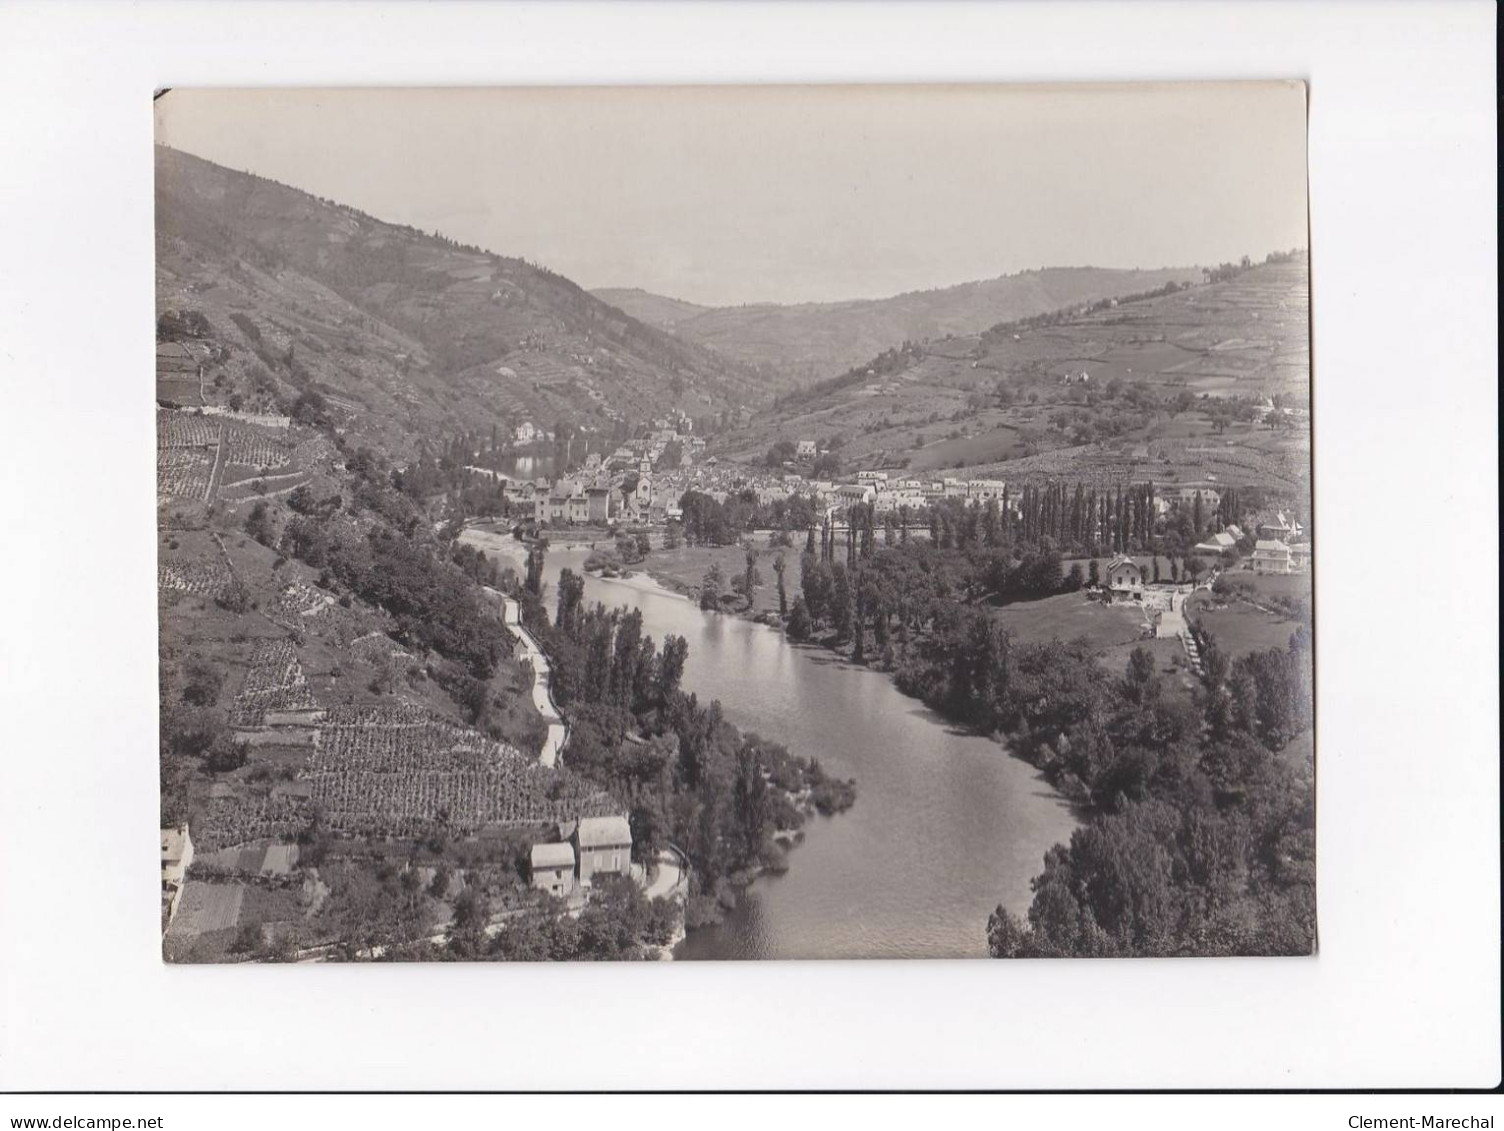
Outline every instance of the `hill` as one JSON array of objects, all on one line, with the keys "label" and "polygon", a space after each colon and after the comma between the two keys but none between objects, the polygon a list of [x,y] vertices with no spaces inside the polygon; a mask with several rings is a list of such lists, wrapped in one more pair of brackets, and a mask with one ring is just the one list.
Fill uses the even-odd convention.
[{"label": "hill", "polygon": [[[775,441],[810,438],[835,451],[843,467],[898,467],[926,473],[959,468],[1018,481],[1063,478],[1120,482],[1131,479],[1182,480],[1212,475],[1229,482],[1256,483],[1298,497],[1309,489],[1309,278],[1304,254],[1233,271],[1231,277],[1145,298],[1099,303],[1097,309],[1001,324],[983,333],[891,349],[862,366],[781,400],[773,412],[761,414],[751,428],[720,441],[720,455],[757,461]],[[1270,413],[1266,399],[1282,406]]]},{"label": "hill", "polygon": [[638,288],[595,288],[590,292],[596,297],[646,324],[671,330],[682,322],[713,311],[714,308],[660,295]]},{"label": "hill", "polygon": [[994,324],[1156,288],[1172,281],[1192,281],[1201,277],[1200,269],[1123,270],[1082,267],[1044,269],[938,289],[911,292],[884,299],[786,305],[762,304],[728,307],[705,307],[635,289],[598,290],[592,293],[633,317],[754,367],[783,388],[830,376],[863,362],[896,341],[935,339],[977,333]]},{"label": "hill", "polygon": [[749,369],[643,323],[601,302],[569,280],[536,265],[381,221],[352,208],[160,146],[156,150],[157,283],[159,315],[207,319],[194,334],[217,345],[211,394],[267,408],[311,391],[323,396],[345,425],[396,453],[410,450],[415,439],[532,420],[546,427],[561,419],[609,432],[620,424],[677,408],[705,416],[763,397]]}]

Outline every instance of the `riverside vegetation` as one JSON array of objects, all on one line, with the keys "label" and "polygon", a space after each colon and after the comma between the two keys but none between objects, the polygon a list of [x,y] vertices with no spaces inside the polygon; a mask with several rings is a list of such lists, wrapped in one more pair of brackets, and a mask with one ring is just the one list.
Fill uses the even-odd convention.
[{"label": "riverside vegetation", "polygon": [[[1308,766],[1284,751],[1312,727],[1310,608],[1301,603],[1288,610],[1303,619],[1285,646],[1229,658],[1209,633],[1201,633],[1202,676],[1191,695],[1166,687],[1148,648],[1135,648],[1121,677],[1109,671],[1086,640],[1017,641],[1000,622],[999,608],[1072,592],[1096,581],[1096,555],[1104,550],[1179,549],[1209,520],[1196,506],[1155,519],[1146,503],[1153,488],[1097,498],[1090,492],[1030,492],[1017,519],[1001,508],[957,503],[932,509],[930,541],[885,531],[880,545],[870,509],[855,507],[846,515],[846,562],[836,560],[840,531],[810,528],[800,564],[800,588],[783,623],[789,638],[819,643],[892,674],[898,688],[968,728],[1001,735],[1080,807],[1085,822],[1068,843],[1048,852],[1026,918],[999,907],[986,925],[990,952],[997,957],[1260,954],[1309,954],[1315,942],[1314,804]],[[694,531],[719,531],[724,518],[709,500],[694,500]],[[1060,547],[1094,555],[1087,569],[1063,570]]]}]

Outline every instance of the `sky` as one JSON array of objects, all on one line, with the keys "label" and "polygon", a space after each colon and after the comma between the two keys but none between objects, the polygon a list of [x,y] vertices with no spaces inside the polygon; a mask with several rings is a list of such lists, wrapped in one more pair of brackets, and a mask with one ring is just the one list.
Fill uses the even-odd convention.
[{"label": "sky", "polygon": [[1307,245],[1305,91],[1298,82],[1064,86],[670,87],[383,89],[176,89],[155,102],[157,141],[360,209],[372,215],[543,264],[587,287],[629,286],[708,305],[877,298],[1049,266],[1158,267],[1215,263]]}]

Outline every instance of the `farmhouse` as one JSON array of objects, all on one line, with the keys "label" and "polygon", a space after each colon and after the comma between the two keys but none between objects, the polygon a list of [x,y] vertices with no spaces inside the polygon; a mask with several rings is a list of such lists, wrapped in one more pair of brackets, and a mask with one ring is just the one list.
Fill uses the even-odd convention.
[{"label": "farmhouse", "polygon": [[1252,557],[1252,567],[1256,573],[1273,574],[1287,574],[1292,572],[1292,555],[1290,547],[1278,539],[1258,539]]},{"label": "farmhouse", "polygon": [[1125,555],[1118,555],[1108,563],[1104,574],[1111,601],[1115,603],[1123,601],[1143,601],[1143,571],[1133,560]]},{"label": "farmhouse", "polygon": [[566,842],[534,844],[530,853],[532,887],[559,897],[566,897],[574,890],[575,872],[575,850],[572,844]]},{"label": "farmhouse", "polygon": [[596,875],[609,874],[626,876],[630,874],[632,839],[629,823],[625,816],[581,818],[573,833],[573,840],[577,851],[579,882],[587,887]]}]

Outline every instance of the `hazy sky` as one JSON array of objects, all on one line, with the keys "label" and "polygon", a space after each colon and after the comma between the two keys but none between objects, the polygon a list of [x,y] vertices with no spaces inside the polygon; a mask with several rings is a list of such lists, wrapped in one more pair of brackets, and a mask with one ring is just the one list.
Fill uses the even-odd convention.
[{"label": "hazy sky", "polygon": [[588,287],[631,286],[707,304],[877,297],[1046,266],[1156,267],[1202,264],[1306,245],[1305,97],[1299,83],[1050,87],[788,87],[518,88],[434,90],[175,90],[157,101],[157,140],[225,165],[254,172],[392,220],[543,264]]}]

